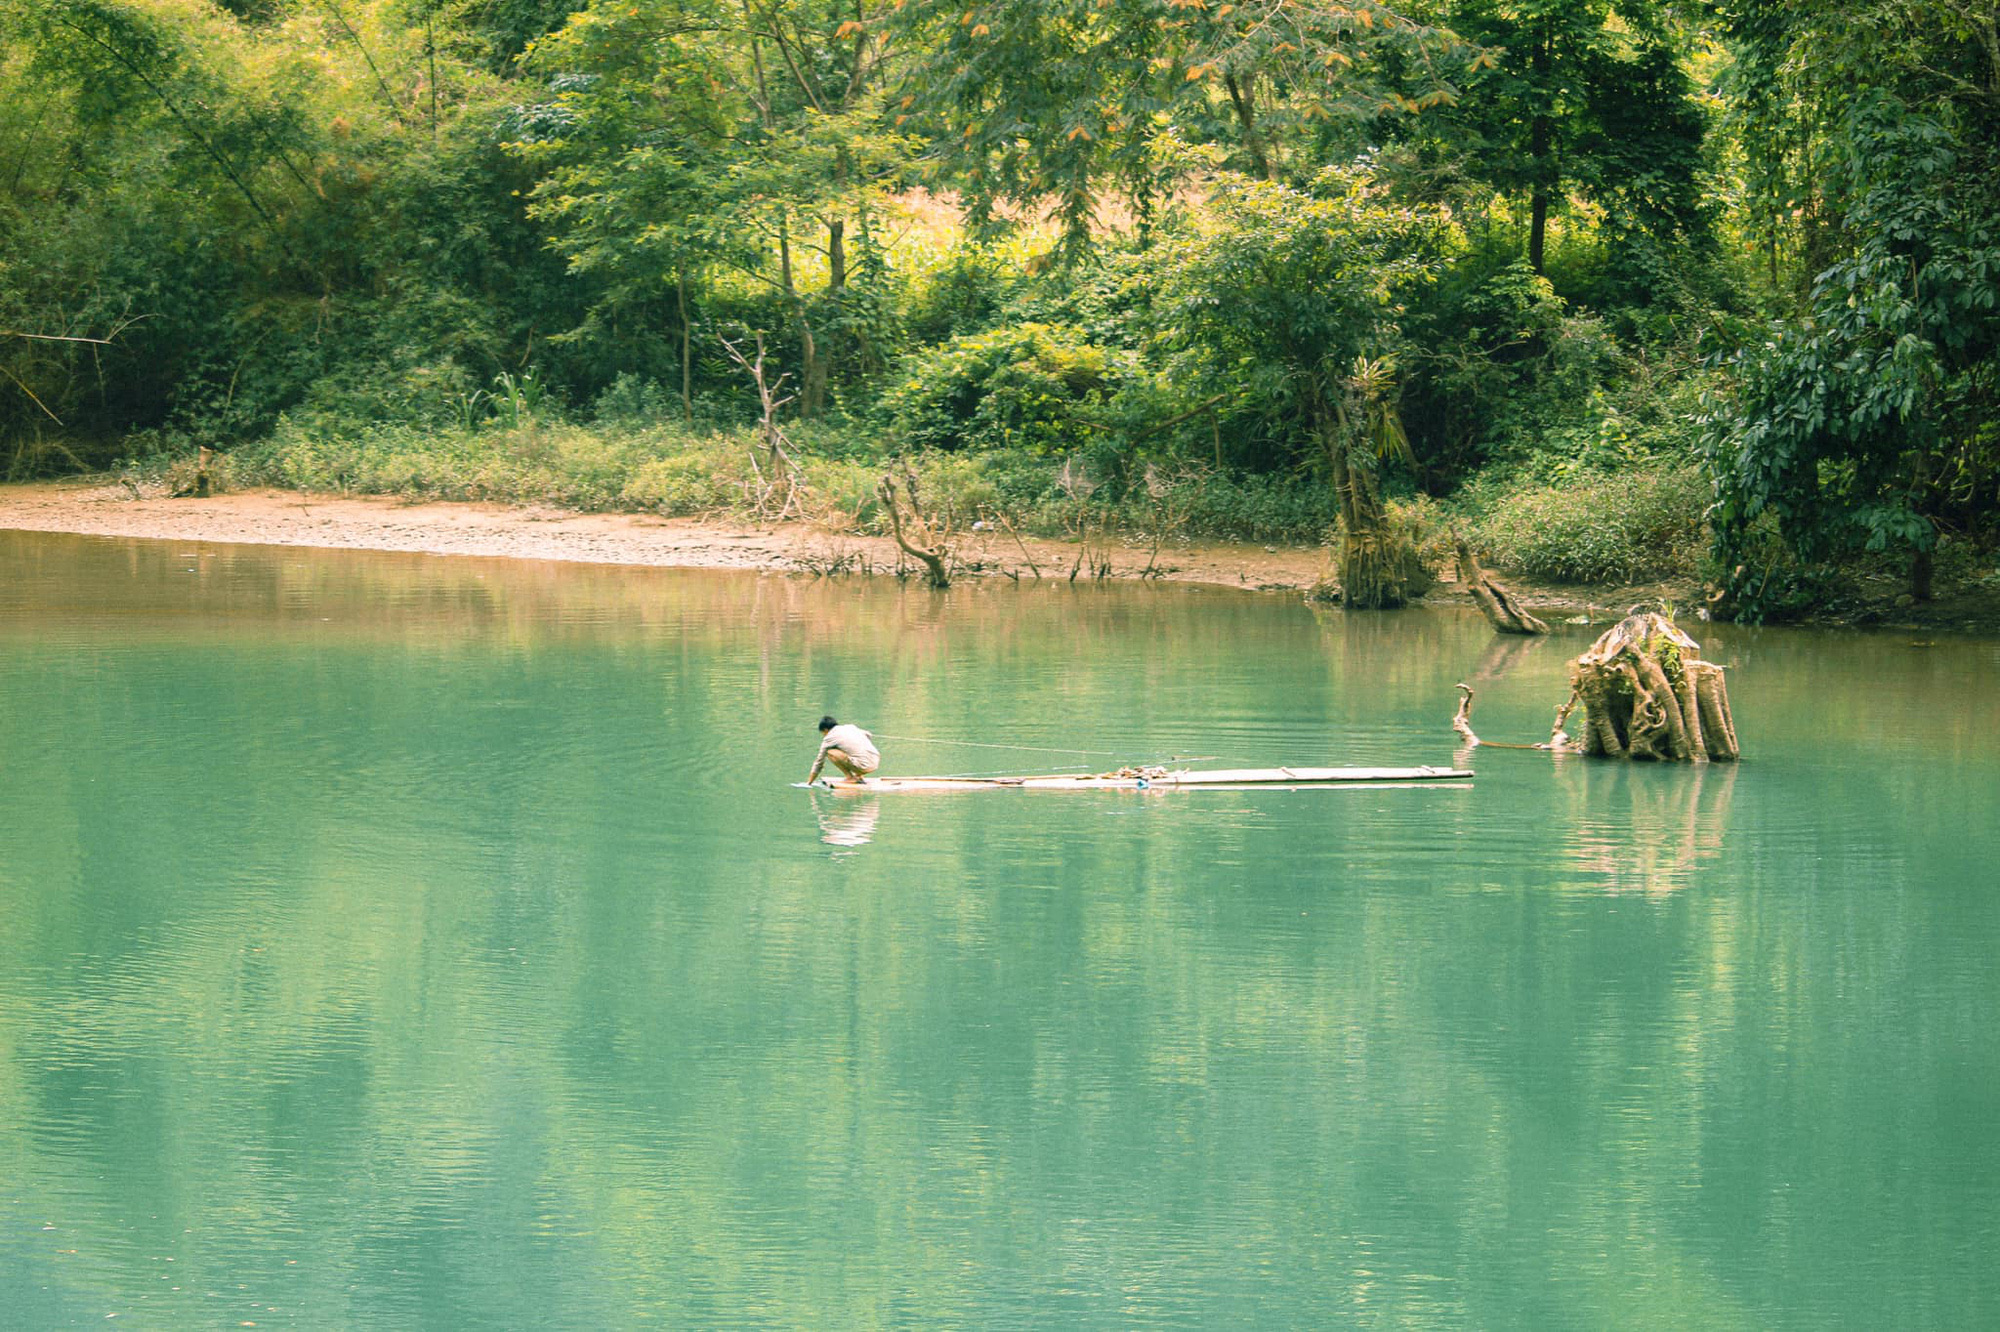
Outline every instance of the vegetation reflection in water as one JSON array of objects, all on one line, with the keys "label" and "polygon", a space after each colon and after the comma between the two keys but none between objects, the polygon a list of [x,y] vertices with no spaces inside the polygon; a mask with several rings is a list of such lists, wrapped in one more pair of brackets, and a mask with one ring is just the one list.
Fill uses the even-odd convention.
[{"label": "vegetation reflection in water", "polygon": [[[1994,644],[1702,628],[1711,656],[1728,663],[1749,761],[1678,772],[1482,750],[1472,790],[848,797],[794,790],[825,707],[894,735],[1268,762],[1449,762],[1455,681],[1480,688],[1482,734],[1542,735],[1583,627],[1548,642],[1496,645],[1479,619],[1445,611],[1354,617],[1217,589],[964,586],[942,595],[866,583],[0,535],[0,749],[10,774],[0,866],[0,1305],[25,1327],[132,1317],[153,1325],[1099,1324],[1978,1325],[1993,1322],[2000,1169],[1986,1141],[1996,1085],[1995,747]],[[894,771],[983,766],[991,752],[887,745]]]}]

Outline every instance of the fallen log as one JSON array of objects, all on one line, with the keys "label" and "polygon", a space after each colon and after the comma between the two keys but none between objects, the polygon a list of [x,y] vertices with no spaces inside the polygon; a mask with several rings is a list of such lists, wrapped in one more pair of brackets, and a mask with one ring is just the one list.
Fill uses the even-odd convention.
[{"label": "fallen log", "polygon": [[1517,604],[1511,592],[1482,568],[1462,535],[1455,531],[1452,535],[1456,551],[1459,580],[1497,632],[1512,634],[1536,635],[1549,633],[1548,625]]}]

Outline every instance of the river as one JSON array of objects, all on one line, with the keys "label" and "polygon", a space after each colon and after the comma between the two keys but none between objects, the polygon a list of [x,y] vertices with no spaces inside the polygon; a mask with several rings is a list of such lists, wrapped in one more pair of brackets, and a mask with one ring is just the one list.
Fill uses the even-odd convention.
[{"label": "river", "polygon": [[[2000,1323],[2000,642],[1685,624],[1729,670],[1744,763],[1666,769],[1453,746],[1454,683],[1473,682],[1487,739],[1539,740],[1592,627],[1508,643],[1459,609],[1353,616],[1223,588],[993,581],[936,593],[895,583],[0,533],[0,1325],[192,1327],[1060,1326],[1969,1327]],[[852,795],[800,790],[827,710],[879,734],[888,774],[1062,770],[1181,755],[1224,765],[1471,763],[1470,786],[1294,792]]]}]

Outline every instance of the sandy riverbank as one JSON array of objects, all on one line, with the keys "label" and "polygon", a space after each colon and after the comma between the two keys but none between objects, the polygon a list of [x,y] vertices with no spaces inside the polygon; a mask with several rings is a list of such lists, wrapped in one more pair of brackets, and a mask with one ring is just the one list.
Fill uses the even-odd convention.
[{"label": "sandy riverbank", "polygon": [[[134,494],[124,486],[99,479],[0,486],[0,529],[139,538],[410,552],[653,566],[788,571],[893,572],[900,554],[888,538],[830,532],[804,523],[774,525],[628,514],[582,514],[561,510],[258,490],[194,500]],[[1223,544],[1164,547],[1114,544],[1085,558],[1109,558],[1109,577],[1166,579],[1275,591],[1303,591],[1327,569],[1327,553],[1319,549]],[[984,532],[962,534],[956,548],[976,575],[1066,578],[1083,553],[1077,545]]]}]

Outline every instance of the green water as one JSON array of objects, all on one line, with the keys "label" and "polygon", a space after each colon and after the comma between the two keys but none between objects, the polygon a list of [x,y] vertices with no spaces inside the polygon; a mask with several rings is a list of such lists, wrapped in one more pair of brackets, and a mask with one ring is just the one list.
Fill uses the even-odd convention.
[{"label": "green water", "polygon": [[[2000,644],[1691,625],[1730,675],[1747,763],[1665,771],[1482,750],[1471,789],[856,797],[799,791],[825,709],[887,734],[1262,764],[1451,762],[1454,682],[1473,681],[1488,739],[1539,739],[1587,631],[1503,644],[1469,614],[1316,615],[1293,599],[1173,587],[965,586],[943,596],[889,584],[0,534],[0,1325],[189,1327],[1080,1326],[1953,1327],[2000,1322]],[[885,774],[1063,767],[1077,759],[885,740]]]}]

